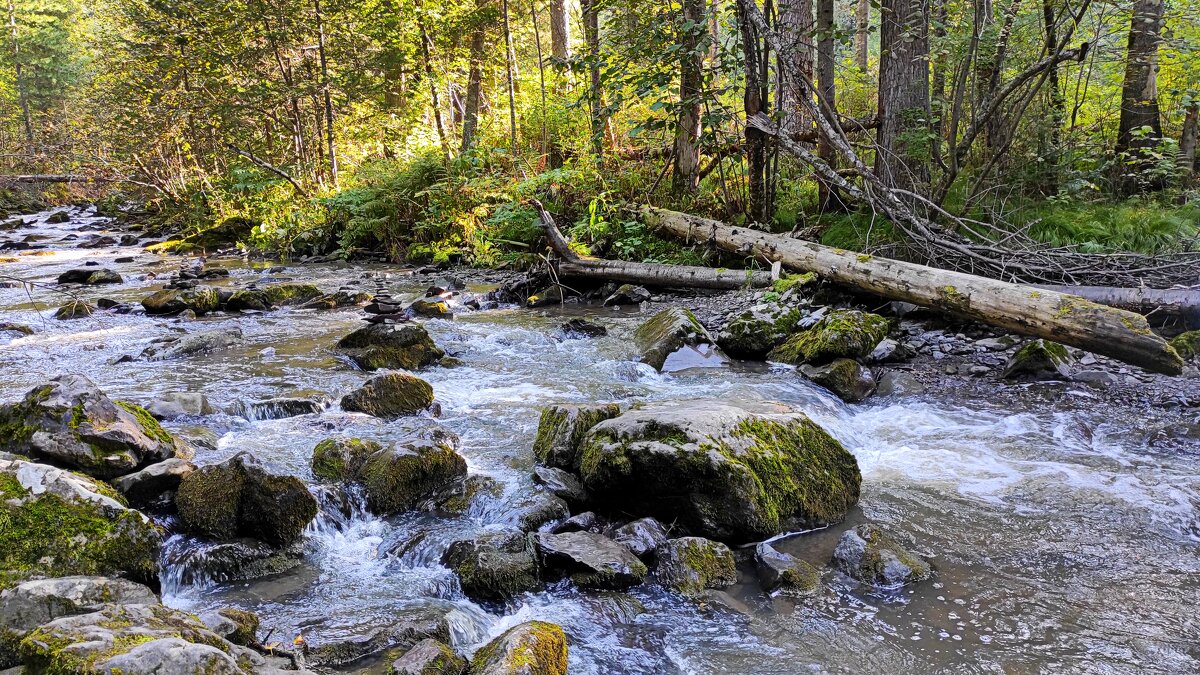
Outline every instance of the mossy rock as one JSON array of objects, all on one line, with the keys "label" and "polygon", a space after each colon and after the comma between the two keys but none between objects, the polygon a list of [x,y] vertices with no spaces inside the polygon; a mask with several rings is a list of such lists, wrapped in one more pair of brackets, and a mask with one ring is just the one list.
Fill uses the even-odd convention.
[{"label": "mossy rock", "polygon": [[634,331],[634,343],[641,356],[640,361],[661,371],[670,356],[681,349],[705,344],[717,346],[717,341],[704,327],[690,310],[676,307],[672,307],[659,312],[644,322]]},{"label": "mossy rock", "polygon": [[850,403],[860,402],[870,396],[876,390],[876,381],[870,370],[853,359],[841,358],[823,366],[802,365],[799,372],[818,385],[827,389],[844,401]]},{"label": "mossy rock", "polygon": [[95,311],[95,307],[85,300],[72,300],[59,307],[54,316],[57,320],[70,320],[90,317]]},{"label": "mossy rock", "polygon": [[220,294],[216,288],[206,287],[197,287],[186,289],[164,289],[155,293],[140,302],[148,315],[171,315],[190,310],[199,316],[217,311],[222,306]]},{"label": "mossy rock", "polygon": [[684,537],[666,541],[657,551],[658,563],[655,574],[660,584],[687,597],[695,597],[703,594],[706,589],[716,589],[728,587],[737,582],[736,562],[731,550],[724,544],[699,537]]},{"label": "mossy rock", "polygon": [[270,474],[249,453],[240,453],[224,462],[199,468],[182,480],[176,493],[175,502],[183,523],[193,531],[218,540],[248,537],[279,547],[297,541],[317,512],[319,506],[302,481],[295,477]]},{"label": "mossy rock", "polygon": [[887,588],[894,588],[931,578],[932,571],[928,563],[899,545],[893,538],[876,525],[865,524],[847,531],[841,537],[834,553],[834,562],[837,567],[853,578],[864,583]]},{"label": "mossy rock", "polygon": [[448,645],[430,637],[416,644],[402,656],[394,661],[390,667],[390,675],[462,675],[469,664]]},{"label": "mossy rock", "polygon": [[559,625],[540,621],[530,621],[513,627],[477,651],[471,661],[470,671],[472,675],[567,675],[568,649],[565,633]]},{"label": "mossy rock", "polygon": [[280,283],[267,286],[263,289],[266,298],[272,306],[290,306],[301,305],[321,297],[325,294],[314,285],[298,283]]},{"label": "mossy rock", "polygon": [[764,541],[756,546],[755,555],[758,577],[763,589],[768,592],[778,592],[790,595],[811,595],[820,590],[820,572],[812,565],[789,554],[779,551]]},{"label": "mossy rock", "polygon": [[199,615],[199,620],[212,631],[231,643],[242,646],[248,646],[257,643],[257,635],[260,625],[260,618],[254,612],[230,607],[205,612]]},{"label": "mossy rock", "polygon": [[804,315],[803,310],[797,307],[788,307],[773,303],[766,303],[747,310],[728,323],[717,335],[717,344],[731,357],[746,359],[762,359],[775,347],[799,330],[798,323]]},{"label": "mossy rock", "polygon": [[249,239],[254,228],[259,224],[254,221],[243,217],[231,217],[212,227],[186,238],[190,250],[203,249],[212,249],[231,246]]},{"label": "mossy rock", "polygon": [[106,479],[131,473],[144,466],[171,458],[186,451],[186,446],[171,435],[144,409],[134,404],[109,399],[93,382],[81,375],[63,375],[31,390],[22,401],[0,407],[0,447],[38,459],[43,459]]},{"label": "mossy rock", "polygon": [[538,462],[547,466],[574,472],[579,470],[579,446],[586,432],[597,424],[620,414],[620,408],[616,403],[593,405],[569,405],[565,404],[546,406],[542,411],[533,448],[534,455]]},{"label": "mossy rock", "polygon": [[269,311],[272,307],[272,303],[266,292],[260,289],[241,289],[234,292],[226,302],[226,309],[233,311]]},{"label": "mossy rock", "polygon": [[341,407],[348,412],[360,412],[384,419],[394,419],[408,415],[413,415],[429,409],[434,400],[433,390],[429,383],[415,376],[398,372],[394,372],[374,377],[359,388],[341,399]]},{"label": "mossy rock", "polygon": [[159,550],[162,540],[162,532],[140,512],[127,508],[117,493],[99,481],[61,469],[18,459],[0,452],[0,570],[23,571],[52,576],[83,575],[103,575],[120,576],[157,586]]},{"label": "mossy rock", "polygon": [[378,514],[393,514],[413,507],[453,481],[464,476],[467,471],[466,461],[456,451],[457,437],[447,431],[437,430],[381,449],[368,457],[357,479],[363,486],[369,509]]},{"label": "mossy rock", "polygon": [[432,318],[447,318],[453,315],[446,301],[438,299],[422,298],[416,300],[409,305],[408,311],[417,316],[422,316]]},{"label": "mossy rock", "polygon": [[890,321],[878,315],[854,310],[833,310],[807,330],[796,334],[767,354],[770,360],[796,365],[807,363],[821,365],[840,358],[864,358],[886,337],[891,327]]},{"label": "mossy rock", "polygon": [[62,273],[57,277],[57,283],[62,284],[74,283],[88,285],[110,284],[114,283],[118,284],[124,282],[120,274],[110,269],[104,268],[98,270],[92,267],[86,267],[69,270]]},{"label": "mossy rock", "polygon": [[319,478],[334,481],[350,482],[356,479],[370,456],[383,448],[377,442],[355,438],[329,438],[318,443],[313,452],[311,463],[313,474]]},{"label": "mossy rock", "polygon": [[704,399],[645,403],[591,428],[581,443],[580,476],[600,508],[629,515],[652,516],[664,522],[676,522],[692,533],[737,543],[767,538],[789,527],[815,527],[839,521],[858,500],[861,476],[855,457],[823,429],[805,415],[779,403],[734,404]]},{"label": "mossy rock", "polygon": [[1185,361],[1197,361],[1200,357],[1200,330],[1184,332],[1172,339],[1169,344],[1179,355]]},{"label": "mossy rock", "polygon": [[1070,379],[1074,360],[1064,345],[1040,339],[1036,339],[1029,342],[1020,348],[1009,360],[1002,375],[1005,379],[1066,380]]},{"label": "mossy rock", "polygon": [[537,590],[540,586],[537,564],[532,547],[525,533],[517,531],[486,532],[470,539],[453,542],[443,556],[442,563],[456,574],[463,592],[471,598],[489,600],[505,600],[522,593]]},{"label": "mossy rock", "polygon": [[382,324],[373,324],[350,333],[335,345],[338,351],[347,355],[362,369],[370,371],[382,369],[402,369],[414,371],[437,362],[445,356],[445,352],[437,347],[424,327],[417,324],[405,324],[399,327]]}]

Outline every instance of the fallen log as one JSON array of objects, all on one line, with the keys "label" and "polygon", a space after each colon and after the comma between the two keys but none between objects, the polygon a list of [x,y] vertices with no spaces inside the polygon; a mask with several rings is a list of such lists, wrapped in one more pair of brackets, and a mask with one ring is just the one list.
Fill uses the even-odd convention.
[{"label": "fallen log", "polygon": [[538,211],[542,227],[553,251],[559,259],[555,264],[556,273],[563,278],[580,278],[638,284],[669,288],[701,288],[723,290],[733,290],[751,287],[758,288],[770,286],[776,278],[770,272],[675,265],[668,265],[606,260],[580,256],[570,249],[568,242],[558,229],[552,217],[537,200],[530,200]]},{"label": "fallen log", "polygon": [[804,272],[815,272],[825,280],[889,298],[925,306],[1029,336],[1043,338],[1111,357],[1155,372],[1174,375],[1182,373],[1183,360],[1161,337],[1155,335],[1142,315],[1094,303],[1074,295],[842,250],[682,213],[646,206],[640,208],[641,218],[654,229],[694,243],[712,243],[725,250],[743,253]]},{"label": "fallen log", "polygon": [[1038,288],[1076,295],[1090,301],[1138,313],[1157,320],[1174,319],[1181,321],[1188,329],[1200,328],[1200,288],[1155,289],[1142,287],[1130,288],[1099,286],[1058,286],[1034,285]]}]

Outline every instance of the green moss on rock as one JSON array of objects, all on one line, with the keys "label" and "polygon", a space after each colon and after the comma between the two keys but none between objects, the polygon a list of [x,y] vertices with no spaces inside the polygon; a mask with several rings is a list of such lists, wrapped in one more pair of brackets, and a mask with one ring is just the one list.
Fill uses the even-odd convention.
[{"label": "green moss on rock", "polygon": [[563,404],[543,407],[533,448],[534,455],[538,462],[545,465],[570,471],[577,471],[579,467],[578,449],[586,432],[597,424],[620,414],[620,407],[616,404],[586,405],[570,405]]},{"label": "green moss on rock", "polygon": [[517,531],[487,532],[470,539],[452,542],[441,561],[456,574],[463,592],[471,598],[491,600],[503,600],[539,588],[538,568],[531,545],[525,533]]},{"label": "green moss on rock", "polygon": [[465,461],[448,441],[399,443],[379,451],[369,457],[362,469],[358,479],[364,487],[369,508],[375,513],[392,514],[415,506],[417,502],[428,497],[438,489],[466,474],[467,469]]},{"label": "green moss on rock", "polygon": [[355,438],[329,438],[320,442],[314,449],[311,461],[312,470],[315,476],[332,481],[352,481],[357,477],[370,455],[382,449],[381,445],[372,441]]},{"label": "green moss on rock", "polygon": [[360,412],[384,419],[393,419],[427,410],[433,404],[434,396],[432,387],[428,382],[407,373],[393,372],[372,378],[358,389],[343,397],[341,401],[342,408],[348,412]]},{"label": "green moss on rock", "polygon": [[1172,339],[1169,344],[1178,354],[1184,361],[1195,361],[1200,355],[1200,330],[1184,332]]},{"label": "green moss on rock", "polygon": [[408,324],[398,327],[381,324],[374,324],[353,332],[341,339],[336,346],[337,350],[347,355],[362,369],[371,371],[382,369],[401,369],[414,371],[437,362],[445,356],[445,352],[436,346],[424,327],[417,324]]},{"label": "green moss on rock", "polygon": [[684,537],[670,540],[658,548],[658,566],[656,572],[659,582],[677,592],[689,597],[699,596],[708,588],[724,588],[737,582],[736,562],[731,550],[726,545],[698,537]]},{"label": "green moss on rock", "polygon": [[59,320],[69,320],[90,317],[94,312],[96,308],[84,300],[72,300],[59,307],[54,316]]},{"label": "green moss on rock", "polygon": [[567,675],[568,651],[565,633],[559,625],[540,621],[530,621],[513,627],[477,651],[471,661],[470,672],[474,675]]},{"label": "green moss on rock", "polygon": [[838,358],[861,358],[866,356],[888,335],[891,325],[886,318],[877,315],[856,310],[836,310],[831,312],[806,331],[796,334],[770,352],[768,358],[775,361],[797,365],[804,363],[823,364]]},{"label": "green moss on rock", "polygon": [[263,290],[265,296],[272,306],[284,306],[299,305],[317,299],[324,294],[313,284],[281,283],[267,286]]}]

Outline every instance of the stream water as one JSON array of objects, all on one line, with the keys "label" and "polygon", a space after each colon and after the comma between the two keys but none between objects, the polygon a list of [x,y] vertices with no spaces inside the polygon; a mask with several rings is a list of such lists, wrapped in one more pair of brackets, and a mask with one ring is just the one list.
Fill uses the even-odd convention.
[{"label": "stream water", "polygon": [[[786,369],[751,365],[662,375],[635,362],[629,336],[641,317],[597,307],[570,309],[609,327],[607,338],[565,340],[558,334],[563,312],[515,309],[470,313],[425,324],[437,343],[464,362],[459,368],[423,370],[443,410],[440,422],[460,435],[470,472],[498,480],[504,492],[456,519],[414,512],[390,519],[322,514],[309,529],[303,565],[276,578],[234,583],[180,583],[178,570],[164,570],[164,602],[190,610],[233,605],[257,611],[278,641],[303,633],[312,644],[347,637],[388,625],[423,607],[450,608],[456,648],[469,652],[512,625],[535,618],[559,623],[568,632],[572,673],[1027,672],[1200,672],[1200,471],[1200,446],[1162,451],[1146,445],[1136,413],[1123,418],[1108,410],[1067,414],[998,407],[987,400],[934,401],[915,397],[879,399],[848,407]],[[511,521],[511,506],[531,493],[532,442],[540,408],[549,403],[698,398],[782,400],[805,410],[856,454],[864,477],[861,504],[845,525],[780,540],[776,546],[823,567],[846,524],[874,520],[934,562],[935,580],[893,592],[865,591],[827,569],[821,596],[802,600],[763,595],[750,568],[741,570],[742,583],[703,603],[682,600],[647,583],[626,593],[583,593],[564,583],[499,606],[481,606],[463,597],[452,574],[437,562],[450,541]],[[218,409],[242,401],[320,392],[334,400],[366,379],[329,350],[336,340],[362,324],[359,309],[231,315],[184,321],[100,312],[83,320],[55,321],[52,312],[64,299],[49,287],[0,287],[0,320],[29,324],[37,333],[0,341],[0,401],[14,400],[55,373],[84,373],[113,396],[145,404],[168,392],[203,392]],[[203,465],[248,450],[274,470],[297,475],[317,488],[308,465],[314,444],[334,433],[395,440],[414,422],[389,422],[341,412],[335,404],[321,414],[255,422],[222,413],[166,427],[195,435],[199,425],[210,430],[216,448],[199,448],[196,461]],[[65,238],[104,221],[78,216],[60,226],[39,223],[0,233],[4,241],[29,239],[46,249],[0,253],[0,275],[50,284],[59,273],[92,260],[120,272],[126,283],[80,290],[82,297],[108,297],[137,304],[180,264],[135,248],[79,249]],[[113,362],[172,332],[238,326],[247,342],[228,351],[181,360]],[[225,260],[233,275],[217,283],[240,285],[266,278],[302,278],[330,291],[344,285],[370,291],[383,266],[308,265],[269,275],[264,266]],[[427,283],[396,275],[387,282],[397,296],[415,297]],[[423,533],[423,538],[397,557],[389,551]]]}]

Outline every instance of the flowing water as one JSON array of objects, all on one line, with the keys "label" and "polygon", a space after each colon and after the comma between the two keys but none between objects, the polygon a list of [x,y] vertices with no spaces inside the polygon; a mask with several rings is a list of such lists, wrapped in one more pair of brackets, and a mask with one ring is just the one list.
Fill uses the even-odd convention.
[{"label": "flowing water", "polygon": [[[455,647],[468,653],[513,624],[536,618],[562,624],[569,636],[572,673],[1029,672],[1200,672],[1200,482],[1197,445],[1165,451],[1146,445],[1140,415],[1114,416],[1110,410],[1051,413],[1038,406],[1006,410],[986,400],[943,402],[911,397],[846,406],[786,369],[749,366],[661,375],[635,362],[629,337],[640,316],[597,307],[570,310],[608,326],[607,338],[562,340],[562,312],[512,309],[473,313],[425,324],[436,341],[464,365],[423,371],[443,409],[439,422],[458,434],[471,472],[496,479],[504,490],[456,519],[415,512],[388,519],[329,508],[309,528],[303,565],[282,576],[249,582],[203,581],[169,564],[164,574],[164,602],[191,610],[232,605],[257,611],[277,641],[303,633],[312,644],[361,634],[429,608],[449,609]],[[699,398],[782,400],[808,412],[855,453],[864,476],[861,503],[846,525],[781,539],[776,546],[823,567],[845,526],[868,520],[880,523],[935,564],[935,580],[898,591],[865,591],[827,569],[821,596],[806,599],[772,598],[758,590],[751,568],[742,569],[742,583],[702,603],[683,600],[648,584],[625,593],[583,593],[565,582],[501,605],[482,606],[465,598],[438,559],[450,541],[511,523],[511,506],[531,494],[532,443],[540,407],[549,403]],[[0,287],[0,320],[30,324],[37,333],[0,343],[0,400],[13,400],[54,373],[85,373],[113,396],[145,404],[170,391],[203,392],[215,406],[320,392],[335,400],[367,378],[330,352],[333,342],[362,324],[359,309],[231,315],[184,321],[100,312],[82,320],[56,321],[51,315],[64,298],[46,287]],[[319,490],[307,464],[314,444],[335,433],[396,440],[421,420],[390,422],[341,412],[335,404],[320,414],[257,422],[222,414],[165,426],[196,437],[200,425],[215,443],[197,452],[202,465],[248,450],[274,470],[297,475]],[[59,273],[93,259],[122,273],[125,284],[80,290],[80,295],[138,302],[180,264],[130,248],[78,249],[61,238],[104,221],[75,216],[70,224],[30,226],[0,234],[6,240],[31,235],[47,249],[0,254],[0,273],[51,284]],[[152,339],[180,331],[240,327],[247,343],[228,351],[179,360],[114,363],[121,355],[137,355]],[[270,274],[264,265],[217,260],[233,270],[228,284],[301,277],[329,291],[345,285],[371,291],[382,266],[310,265]],[[395,275],[387,281],[396,296],[417,297],[423,283]],[[167,549],[175,554],[195,544],[177,537]]]}]

